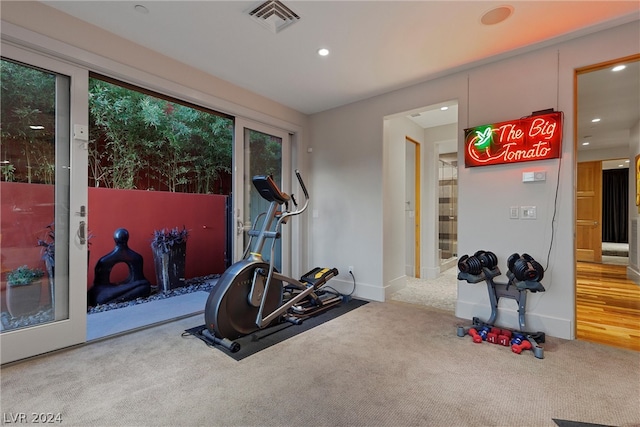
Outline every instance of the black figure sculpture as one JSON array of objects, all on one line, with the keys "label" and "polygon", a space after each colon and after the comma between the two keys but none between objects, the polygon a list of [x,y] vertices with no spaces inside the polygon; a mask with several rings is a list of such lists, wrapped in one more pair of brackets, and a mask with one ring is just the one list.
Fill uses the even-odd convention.
[{"label": "black figure sculpture", "polygon": [[[150,295],[151,291],[151,285],[144,276],[143,271],[143,259],[141,255],[132,250],[128,246],[129,234],[127,230],[123,228],[119,228],[114,233],[114,240],[116,245],[113,251],[103,257],[97,262],[95,269],[94,286],[88,290],[88,302],[89,306],[94,306],[100,304],[114,303],[128,301],[141,297],[146,297]],[[119,263],[125,263],[129,269],[129,274],[127,279],[120,283],[110,283],[110,274],[113,267]]]}]

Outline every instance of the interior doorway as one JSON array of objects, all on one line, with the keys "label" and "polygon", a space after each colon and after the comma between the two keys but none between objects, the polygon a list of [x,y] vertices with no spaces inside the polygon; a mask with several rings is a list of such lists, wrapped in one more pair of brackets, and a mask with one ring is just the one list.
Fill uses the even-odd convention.
[{"label": "interior doorway", "polygon": [[457,221],[458,215],[457,211],[458,201],[458,183],[457,152],[448,152],[439,154],[439,165],[438,169],[439,173],[438,186],[439,193],[438,202],[439,211],[438,222],[438,231],[439,259],[441,271],[445,271],[457,263]]},{"label": "interior doorway", "polygon": [[402,185],[398,177],[398,186],[403,185],[404,207],[404,270],[405,278],[404,287],[393,293],[390,299],[453,311],[457,297],[457,272],[455,268],[457,261],[457,160],[458,108],[457,101],[452,100],[397,114],[388,118],[387,137],[393,141],[394,150],[403,150]]},{"label": "interior doorway", "polygon": [[419,141],[407,136],[406,139],[406,185],[405,189],[406,195],[405,217],[406,231],[406,275],[410,277],[420,278],[421,240],[421,149]]},{"label": "interior doorway", "polygon": [[[577,180],[576,203],[576,338],[626,348],[638,350],[636,337],[640,332],[640,313],[636,308],[640,302],[640,294],[637,285],[638,258],[637,254],[638,232],[632,231],[639,217],[629,203],[632,199],[628,171],[631,159],[640,149],[638,138],[640,118],[640,54],[578,69],[575,74],[576,136],[575,144]],[[605,175],[621,175],[626,187],[604,189]],[[619,245],[623,250],[612,254],[611,244]],[[624,215],[617,219],[610,215],[615,211]],[[614,200],[609,197],[612,192],[620,193]],[[631,282],[635,271],[636,283]]]},{"label": "interior doorway", "polygon": [[631,202],[629,167],[631,160],[622,158],[603,162],[602,173],[602,217],[602,236],[601,240],[602,262],[606,264],[629,265],[629,206]]},{"label": "interior doorway", "polygon": [[628,265],[629,253],[629,159],[616,159],[614,160],[579,162],[577,166],[576,251],[576,258],[578,262],[591,262],[607,264]]}]

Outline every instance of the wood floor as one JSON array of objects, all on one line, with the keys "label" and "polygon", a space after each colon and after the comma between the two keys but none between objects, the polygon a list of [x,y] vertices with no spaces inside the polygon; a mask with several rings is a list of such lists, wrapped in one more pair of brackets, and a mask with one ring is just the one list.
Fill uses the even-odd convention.
[{"label": "wood floor", "polygon": [[578,262],[577,267],[576,308],[576,335],[577,339],[599,343],[612,346],[640,351],[640,287],[626,278],[626,266]]}]

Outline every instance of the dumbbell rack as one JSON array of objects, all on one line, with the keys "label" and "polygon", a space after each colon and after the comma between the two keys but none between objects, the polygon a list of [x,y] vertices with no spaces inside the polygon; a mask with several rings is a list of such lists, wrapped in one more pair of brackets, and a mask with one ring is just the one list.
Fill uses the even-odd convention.
[{"label": "dumbbell rack", "polygon": [[463,337],[468,333],[471,328],[493,327],[495,323],[498,313],[498,302],[501,297],[513,299],[518,303],[519,325],[519,329],[512,332],[523,335],[531,344],[535,358],[544,359],[544,350],[538,343],[545,343],[545,336],[544,332],[525,332],[525,319],[527,292],[543,292],[546,290],[539,281],[518,281],[515,276],[511,271],[507,271],[508,283],[496,283],[493,279],[501,274],[497,266],[490,269],[483,266],[481,274],[472,274],[464,272],[459,272],[458,276],[458,280],[464,280],[472,284],[479,283],[485,281],[487,285],[491,307],[491,316],[486,322],[482,322],[479,318],[475,317],[472,319],[473,325],[469,327],[458,326],[457,333],[458,337]]}]

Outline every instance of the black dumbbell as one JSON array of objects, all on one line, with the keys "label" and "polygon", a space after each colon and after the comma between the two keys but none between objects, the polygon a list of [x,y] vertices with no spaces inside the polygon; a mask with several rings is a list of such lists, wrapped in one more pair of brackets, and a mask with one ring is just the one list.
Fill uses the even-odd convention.
[{"label": "black dumbbell", "polygon": [[514,253],[508,257],[507,262],[508,270],[512,272],[513,274],[513,270],[514,266],[516,260],[520,259],[520,254],[516,253]]},{"label": "black dumbbell", "polygon": [[535,271],[536,272],[535,274],[531,273],[530,276],[536,278],[530,280],[536,281],[540,281],[543,279],[544,275],[544,269],[534,258],[529,255],[525,253],[522,258],[526,259],[531,266]]},{"label": "black dumbbell", "polygon": [[518,281],[534,281],[538,282],[542,280],[544,275],[544,270],[540,264],[527,254],[520,255],[514,252],[508,259],[508,267]]},{"label": "black dumbbell", "polygon": [[477,251],[474,255],[481,263],[484,268],[492,269],[497,266],[498,262],[498,258],[493,252],[480,250],[482,251]]},{"label": "black dumbbell", "polygon": [[477,257],[473,256],[469,257],[468,255],[463,255],[458,262],[458,268],[461,272],[466,273],[473,275],[479,275],[482,271],[482,263]]}]

